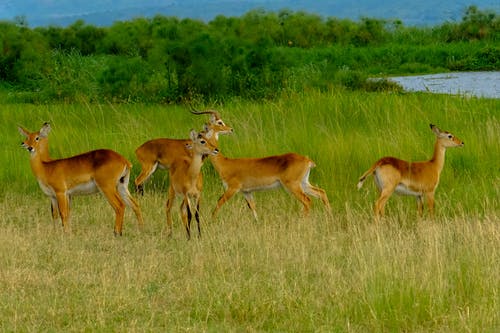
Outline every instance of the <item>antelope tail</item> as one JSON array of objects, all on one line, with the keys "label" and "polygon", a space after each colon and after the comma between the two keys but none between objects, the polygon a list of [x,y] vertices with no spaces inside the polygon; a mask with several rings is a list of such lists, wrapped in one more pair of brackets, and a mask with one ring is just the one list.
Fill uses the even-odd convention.
[{"label": "antelope tail", "polygon": [[364,182],[369,175],[373,174],[373,173],[377,167],[381,164],[380,161],[378,161],[375,163],[360,177],[358,182],[357,185],[358,191],[362,187]]},{"label": "antelope tail", "polygon": [[131,196],[129,190],[128,192],[128,187],[130,176],[130,169],[127,165],[127,167],[125,167],[123,172],[119,179],[119,182],[117,186],[118,190],[120,196],[128,207],[130,207],[134,206],[133,202],[131,202]]}]

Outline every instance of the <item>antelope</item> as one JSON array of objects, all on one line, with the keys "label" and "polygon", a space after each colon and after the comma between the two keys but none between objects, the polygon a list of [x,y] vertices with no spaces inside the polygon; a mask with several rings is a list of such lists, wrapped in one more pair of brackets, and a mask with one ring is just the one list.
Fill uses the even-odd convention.
[{"label": "antelope", "polygon": [[302,203],[304,216],[308,216],[311,204],[311,200],[308,195],[320,198],[325,206],[329,214],[331,214],[331,208],[325,191],[322,189],[309,183],[309,178],[310,170],[317,165],[307,157],[294,153],[289,153],[281,155],[258,158],[228,158],[219,153],[208,157],[222,180],[225,191],[219,199],[213,213],[213,217],[215,217],[222,205],[238,192],[243,194],[248,206],[251,210],[255,219],[258,220],[255,202],[253,196],[253,192],[271,189],[279,187],[283,187]]},{"label": "antelope", "polygon": [[199,219],[199,206],[201,187],[201,183],[199,182],[201,169],[205,155],[216,155],[218,151],[217,147],[208,140],[214,135],[213,132],[203,133],[198,133],[193,130],[190,133],[190,141],[185,148],[192,152],[191,156],[187,155],[183,156],[178,156],[171,164],[169,170],[170,183],[168,191],[168,197],[166,203],[166,208],[168,236],[172,235],[172,224],[171,209],[177,195],[182,198],[180,209],[182,220],[187,233],[187,238],[190,239],[190,225],[193,211],[194,211],[198,229],[198,235],[201,236],[201,231]]},{"label": "antelope", "polygon": [[[158,138],[146,142],[136,149],[135,153],[141,166],[141,171],[139,175],[135,180],[136,191],[142,195],[144,192],[143,185],[158,168],[163,169],[168,169],[179,156],[183,158],[192,153],[185,146],[191,144],[190,139],[178,139]],[[213,130],[215,139],[218,139],[218,135],[232,133],[233,129],[225,124],[217,111],[213,110],[202,111],[194,110],[190,112],[196,115],[210,114],[210,119],[207,125],[209,129]],[[200,182],[203,182],[200,177]]]},{"label": "antelope", "polygon": [[115,151],[106,149],[95,150],[71,157],[59,159],[52,159],[49,154],[48,138],[51,128],[49,123],[45,123],[38,132],[30,132],[22,127],[18,127],[19,133],[26,138],[21,144],[30,154],[30,163],[32,171],[38,182],[41,189],[51,200],[51,206],[52,216],[55,222],[60,216],[62,223],[63,229],[68,232],[69,224],[70,202],[72,196],[82,194],[91,194],[99,191],[103,193],[114,210],[116,215],[114,231],[115,235],[122,235],[122,230],[125,206],[131,207],[135,213],[139,226],[142,227],[143,221],[140,208],[128,190],[128,185],[132,164],[126,159]]},{"label": "antelope", "polygon": [[375,182],[379,190],[380,194],[375,204],[374,209],[375,221],[378,222],[380,217],[384,215],[384,208],[387,201],[395,191],[397,194],[415,196],[417,200],[417,210],[420,217],[423,213],[424,196],[427,203],[429,213],[432,219],[434,214],[434,199],[435,193],[445,161],[445,154],[446,148],[455,147],[463,147],[464,143],[452,134],[446,131],[441,130],[431,123],[430,127],[436,136],[433,156],[429,161],[417,162],[409,162],[392,157],[383,157],[376,162],[361,176],[357,185],[359,190],[370,173],[374,175]]}]

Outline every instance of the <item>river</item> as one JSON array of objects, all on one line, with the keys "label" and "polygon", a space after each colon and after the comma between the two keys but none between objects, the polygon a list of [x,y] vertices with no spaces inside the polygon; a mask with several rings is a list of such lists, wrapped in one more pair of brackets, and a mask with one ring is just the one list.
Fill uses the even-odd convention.
[{"label": "river", "polygon": [[494,71],[490,72],[456,72],[413,76],[395,77],[387,78],[399,84],[407,91],[427,91],[433,93],[438,93],[491,98],[500,98],[500,71]]}]

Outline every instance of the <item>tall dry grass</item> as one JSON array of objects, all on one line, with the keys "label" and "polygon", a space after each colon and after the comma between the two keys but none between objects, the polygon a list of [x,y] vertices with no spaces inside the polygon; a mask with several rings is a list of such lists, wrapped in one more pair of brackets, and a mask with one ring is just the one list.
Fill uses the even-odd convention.
[{"label": "tall dry grass", "polygon": [[402,224],[398,218],[391,218],[377,227],[361,213],[340,213],[329,220],[319,211],[306,220],[287,210],[289,198],[279,196],[277,202],[267,201],[261,205],[262,219],[256,223],[244,209],[230,209],[217,221],[210,221],[207,210],[203,211],[203,237],[187,242],[178,220],[172,240],[164,236],[163,196],[149,193],[140,200],[148,224],[143,232],[138,232],[132,212],[127,212],[124,237],[112,238],[113,212],[100,197],[82,197],[74,200],[71,235],[64,235],[59,225],[51,224],[48,203],[39,195],[14,194],[1,201],[0,213],[6,217],[1,224],[0,248],[2,268],[0,275],[1,331],[274,331],[414,331],[493,332],[499,327],[498,310],[498,291],[500,230],[497,215],[491,212],[482,217],[460,216],[435,222],[427,221]]}]

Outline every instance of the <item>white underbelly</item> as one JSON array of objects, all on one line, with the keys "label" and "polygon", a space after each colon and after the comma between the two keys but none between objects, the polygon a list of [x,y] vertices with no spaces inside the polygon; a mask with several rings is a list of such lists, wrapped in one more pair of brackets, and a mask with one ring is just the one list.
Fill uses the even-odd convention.
[{"label": "white underbelly", "polygon": [[[420,196],[423,194],[420,192],[415,191],[409,188],[405,184],[401,183],[399,183],[396,187],[394,191],[396,193],[399,195]],[[375,182],[379,190],[381,190],[384,188],[384,184],[381,177],[380,178],[379,174],[377,169],[374,174]]]},{"label": "white underbelly", "polygon": [[244,187],[240,190],[243,192],[249,192],[264,191],[279,188],[281,185],[280,181],[276,181],[271,183],[248,185],[242,186]]},{"label": "white underbelly", "polygon": [[98,192],[99,190],[94,180],[90,180],[90,181],[83,183],[81,183],[67,190],[67,194],[70,195],[81,195],[92,194]]},{"label": "white underbelly", "polygon": [[409,189],[406,185],[399,183],[396,187],[395,192],[400,195],[419,196],[423,195],[421,194],[423,193],[419,192]]},{"label": "white underbelly", "polygon": [[[84,183],[81,183],[66,190],[66,194],[71,196],[74,195],[81,195],[92,194],[98,192],[99,190],[94,180],[89,181]],[[56,195],[55,191],[51,186],[44,183],[38,180],[39,185],[41,189],[47,196],[51,197],[55,197]]]}]

